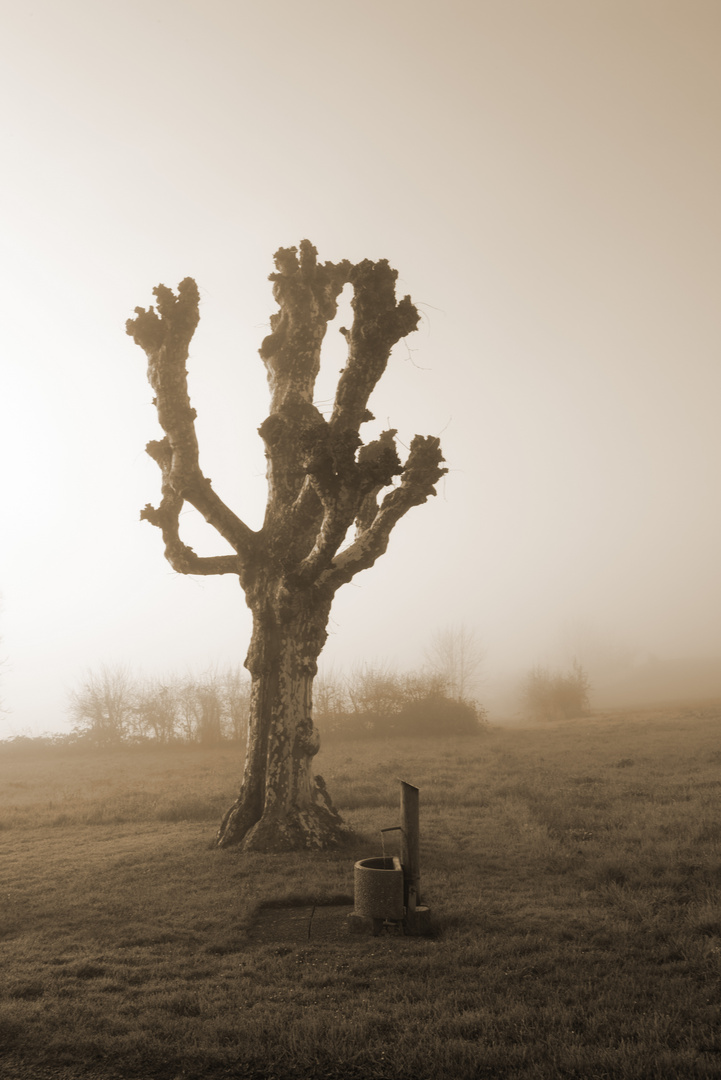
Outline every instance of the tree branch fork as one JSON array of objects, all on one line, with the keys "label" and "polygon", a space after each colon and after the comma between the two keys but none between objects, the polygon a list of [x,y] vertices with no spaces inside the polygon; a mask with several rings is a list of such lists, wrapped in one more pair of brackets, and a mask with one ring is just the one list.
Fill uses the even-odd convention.
[{"label": "tree branch fork", "polygon": [[[405,463],[400,462],[392,429],[363,445],[359,427],[373,417],[368,408],[369,397],[386,368],[394,344],[417,328],[419,316],[409,297],[395,300],[396,273],[385,260],[319,264],[315,247],[303,240],[299,248],[281,248],[275,255],[276,272],[270,275],[279,309],[271,318],[271,331],[258,350],[267,370],[272,411],[259,430],[265,444],[269,491],[264,525],[254,532],[220,498],[200,468],[195,419],[187,388],[188,349],[200,317],[198,287],[192,278],[183,279],[176,292],[160,284],[154,290],[156,305],[137,309],[125,329],[147,355],[148,372],[163,438],[149,443],[146,449],[161,471],[161,499],[157,508],[147,504],[140,516],[161,530],[168,562],[179,574],[237,574],[244,587],[256,566],[276,557],[287,579],[298,587],[321,586],[332,591],[372,564],[386,549],[393,526],[411,507],[427,501],[445,470],[438,438],[415,436]],[[322,344],[329,323],[336,315],[339,295],[347,284],[351,284],[353,319],[350,328],[341,330],[347,342],[347,359],[339,379],[330,420],[326,420],[312,404]],[[233,553],[201,557],[180,539],[179,517],[185,502],[195,507],[226,542]],[[355,538],[343,549],[347,534],[355,524]]]}]

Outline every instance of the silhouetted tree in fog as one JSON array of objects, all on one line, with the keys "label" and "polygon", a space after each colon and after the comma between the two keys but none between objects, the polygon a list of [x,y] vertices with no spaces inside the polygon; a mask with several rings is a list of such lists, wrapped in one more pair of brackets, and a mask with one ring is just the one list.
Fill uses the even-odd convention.
[{"label": "silhouetted tree in fog", "polygon": [[155,679],[146,682],[136,690],[136,719],[139,735],[146,737],[151,737],[159,742],[166,743],[173,741],[176,736],[176,711],[177,705],[175,688],[167,682]]},{"label": "silhouetted tree in fog", "polygon": [[222,686],[228,725],[228,734],[232,739],[239,740],[247,736],[250,708],[250,688],[247,676],[245,678],[238,667],[227,670],[222,679]]},{"label": "silhouetted tree in fog", "polygon": [[433,672],[443,680],[447,694],[459,702],[466,700],[471,696],[471,690],[484,659],[484,651],[478,641],[475,632],[464,625],[448,627],[435,633],[426,652],[426,661]]},{"label": "silhouetted tree in fog", "polygon": [[565,674],[551,671],[541,666],[534,667],[525,678],[521,691],[522,703],[532,719],[549,721],[581,716],[588,713],[590,705],[590,694],[591,686],[586,671],[578,661],[574,660],[571,671]]},{"label": "silhouetted tree in fog", "polygon": [[[253,616],[252,637],[246,660],[252,683],[248,746],[241,790],[219,827],[218,842],[264,851],[336,844],[344,827],[321,778],[311,772],[320,741],[312,719],[312,686],[335,592],[385,552],[393,526],[411,507],[424,503],[445,471],[438,438],[414,436],[405,462],[400,462],[392,429],[364,445],[359,434],[361,425],[373,418],[367,407],[370,395],[385,370],[392,347],[417,327],[419,316],[409,297],[395,300],[396,273],[385,260],[318,264],[316,249],[306,240],[299,247],[276,252],[273,292],[279,308],[259,352],[268,373],[270,413],[259,429],[266,451],[268,491],[264,526],[254,532],[224,503],[200,469],[194,410],[188,398],[186,364],[189,346],[199,318],[197,285],[187,277],[175,293],[161,284],[154,291],[157,310],[137,308],[127,331],[145,351],[163,437],[146,448],[162,472],[160,506],[146,506],[141,516],[161,530],[168,562],[180,574],[230,574],[238,578]],[[312,402],[323,338],[345,284],[352,286],[352,325],[341,329],[347,343],[347,360],[339,377],[331,417],[326,420]],[[200,558],[179,536],[179,517],[185,501],[197,509],[225,541],[228,553]]]},{"label": "silhouetted tree in fog", "polygon": [[108,746],[120,743],[133,729],[136,714],[135,688],[127,668],[103,666],[99,672],[88,672],[80,688],[69,695],[69,714],[74,724],[74,731],[97,745]]}]

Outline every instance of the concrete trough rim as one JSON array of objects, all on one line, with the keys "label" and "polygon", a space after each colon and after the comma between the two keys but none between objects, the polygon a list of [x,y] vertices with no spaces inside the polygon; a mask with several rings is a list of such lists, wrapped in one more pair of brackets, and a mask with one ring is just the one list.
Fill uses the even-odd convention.
[{"label": "concrete trough rim", "polygon": [[[400,860],[397,856],[376,856],[358,860],[354,865],[355,869],[361,868],[364,870],[368,870],[381,873],[392,872],[402,872],[403,869]],[[391,865],[376,866],[370,865],[374,863],[383,863]]]}]

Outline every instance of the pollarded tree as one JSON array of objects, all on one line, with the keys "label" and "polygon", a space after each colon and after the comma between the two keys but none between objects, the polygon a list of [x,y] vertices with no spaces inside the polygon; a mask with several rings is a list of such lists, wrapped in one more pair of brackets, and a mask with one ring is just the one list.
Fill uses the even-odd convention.
[{"label": "pollarded tree", "polygon": [[[259,351],[267,371],[271,399],[269,415],[258,430],[266,447],[268,493],[263,528],[253,532],[220,498],[201,470],[194,421],[196,415],[188,397],[186,359],[199,316],[198,286],[190,277],[181,282],[176,295],[162,284],[155,289],[156,308],[138,309],[126,329],[145,352],[163,438],[146,447],[163,474],[159,507],[146,506],[140,516],[161,530],[169,563],[180,574],[237,575],[254,619],[246,663],[252,682],[248,745],[240,794],[221,822],[217,840],[220,847],[241,842],[250,851],[332,846],[343,835],[343,825],[320,776],[312,776],[312,762],[320,744],[312,718],[312,685],[335,592],[384,553],[393,527],[411,507],[425,503],[445,471],[438,438],[414,436],[405,464],[399,458],[392,429],[364,445],[359,434],[361,425],[374,418],[367,408],[370,395],[385,370],[393,345],[418,327],[419,314],[408,296],[396,302],[396,273],[385,260],[318,264],[316,248],[304,240],[298,248],[278,250],[272,290],[279,307]],[[312,403],[323,338],[345,284],[352,286],[353,325],[340,329],[347,342],[347,359],[338,381],[332,413],[327,420]],[[179,538],[179,516],[185,501],[198,510],[229,546],[229,553],[201,558]]]}]

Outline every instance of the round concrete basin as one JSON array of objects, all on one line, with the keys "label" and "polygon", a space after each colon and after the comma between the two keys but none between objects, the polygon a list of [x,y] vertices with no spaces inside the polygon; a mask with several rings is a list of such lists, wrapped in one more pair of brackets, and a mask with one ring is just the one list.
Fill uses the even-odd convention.
[{"label": "round concrete basin", "polygon": [[402,920],[404,916],[404,878],[402,868],[398,857],[374,857],[356,861],[354,868],[354,909],[356,915],[374,919]]}]

